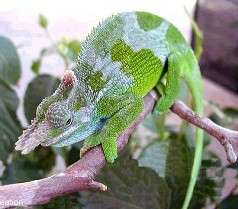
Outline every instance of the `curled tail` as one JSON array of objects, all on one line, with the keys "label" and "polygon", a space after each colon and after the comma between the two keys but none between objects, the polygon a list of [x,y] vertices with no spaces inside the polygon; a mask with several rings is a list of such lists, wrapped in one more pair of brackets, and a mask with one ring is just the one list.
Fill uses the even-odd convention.
[{"label": "curled tail", "polygon": [[[190,90],[192,95],[193,107],[194,110],[197,114],[202,115],[203,113],[203,84],[201,74],[196,59],[194,64],[193,62],[193,67],[189,69],[189,72],[184,72],[184,77]],[[203,130],[198,128],[196,128],[196,141],[195,145],[196,145],[194,158],[192,170],[190,179],[185,198],[182,208],[183,209],[187,209],[192,198],[193,193],[199,173],[202,159],[203,145]]]}]

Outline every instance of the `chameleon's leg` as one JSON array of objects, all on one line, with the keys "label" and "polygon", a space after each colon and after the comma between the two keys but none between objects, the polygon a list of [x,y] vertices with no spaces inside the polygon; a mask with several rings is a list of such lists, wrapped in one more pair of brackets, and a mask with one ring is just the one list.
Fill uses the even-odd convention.
[{"label": "chameleon's leg", "polygon": [[[97,145],[102,144],[102,149],[103,147],[104,154],[108,162],[113,162],[117,157],[117,140],[118,138],[123,132],[138,116],[143,109],[143,107],[144,101],[142,97],[138,97],[133,95],[128,95],[127,97],[115,102],[117,106],[118,111],[112,115],[110,117],[99,133],[93,135],[87,139],[85,140],[83,148],[81,150],[81,155],[82,155],[89,149]],[[109,103],[107,107],[109,109],[113,108],[114,107],[109,106],[113,104]]]},{"label": "chameleon's leg", "polygon": [[104,152],[105,158],[106,156],[107,161],[113,163],[115,159],[116,159],[118,155],[117,152],[118,152],[117,147],[117,138],[119,137],[115,136],[110,137],[104,139],[102,143],[102,147]]},{"label": "chameleon's leg", "polygon": [[168,71],[166,75],[166,83],[162,92],[162,95],[156,107],[156,113],[167,112],[171,106],[172,106],[176,99],[179,93],[180,87],[181,74],[183,67],[182,57],[181,57],[180,53],[177,52],[171,53],[168,58]]}]

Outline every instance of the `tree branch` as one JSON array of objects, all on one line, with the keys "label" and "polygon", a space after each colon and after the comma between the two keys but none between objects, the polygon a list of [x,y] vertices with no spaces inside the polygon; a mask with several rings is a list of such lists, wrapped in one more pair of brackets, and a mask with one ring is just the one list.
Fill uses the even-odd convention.
[{"label": "tree branch", "polygon": [[[101,146],[97,146],[86,153],[83,158],[67,168],[64,172],[42,179],[29,182],[0,186],[0,208],[5,208],[15,206],[26,206],[44,204],[57,197],[67,194],[82,190],[92,189],[101,191],[105,191],[107,187],[101,183],[97,182],[93,180],[106,163]],[[231,142],[238,141],[238,132],[223,128],[215,124],[207,118],[201,118],[183,103],[179,101],[174,104],[171,108],[171,110],[185,120],[203,129],[213,136],[217,138],[220,143],[224,146],[228,155],[228,159],[233,162],[236,158]],[[145,101],[144,109],[138,118],[118,139],[118,148],[120,152],[123,149],[127,143],[129,137],[148,114],[152,112],[157,98],[154,91],[146,96]]]},{"label": "tree branch", "polygon": [[227,160],[231,163],[232,163],[236,162],[237,158],[237,156],[234,151],[233,146],[233,144],[238,143],[238,132],[225,128],[222,127],[216,124],[208,118],[202,118],[191,110],[187,105],[180,101],[177,101],[171,108],[171,110],[181,118],[194,125],[204,130],[209,134],[217,139],[224,148],[226,152],[227,156]]}]

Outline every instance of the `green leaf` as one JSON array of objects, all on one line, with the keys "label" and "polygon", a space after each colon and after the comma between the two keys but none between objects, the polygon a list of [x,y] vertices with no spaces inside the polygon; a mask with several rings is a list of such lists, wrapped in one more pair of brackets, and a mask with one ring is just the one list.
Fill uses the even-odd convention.
[{"label": "green leaf", "polygon": [[238,195],[231,195],[229,196],[225,199],[218,205],[217,209],[237,209],[238,197]]},{"label": "green leaf", "polygon": [[29,181],[34,180],[45,177],[55,164],[55,155],[51,148],[42,147],[38,147],[35,151],[27,155],[22,155],[19,153],[14,153],[13,155],[12,162],[8,164],[5,170],[4,174],[1,179],[1,181],[5,184],[15,183]]},{"label": "green leaf", "polygon": [[98,181],[105,183],[108,187],[108,191],[103,193],[95,192],[81,192],[81,202],[84,206],[83,209],[124,209],[143,209],[147,208],[152,209],[165,209],[169,208],[170,196],[170,191],[167,185],[167,183],[152,170],[148,168],[139,167],[137,162],[138,161],[126,158],[120,158],[117,162],[110,166],[107,166],[103,171]]},{"label": "green leaf", "polygon": [[13,43],[8,39],[4,37],[0,36],[0,78],[5,81],[11,84],[16,84],[20,77],[21,73],[21,69],[19,57],[17,53],[16,49]]},{"label": "green leaf", "polygon": [[41,59],[37,59],[33,61],[31,67],[32,71],[36,74],[39,74],[40,69],[41,65],[41,61],[42,63]]},{"label": "green leaf", "polygon": [[202,31],[198,24],[193,17],[191,17],[187,9],[185,7],[185,11],[191,22],[192,28],[192,30],[194,34],[195,44],[194,48],[195,56],[196,56],[198,61],[199,61],[203,52],[203,46],[204,40],[204,36]]},{"label": "green leaf", "polygon": [[44,74],[42,74],[33,79],[29,84],[26,91],[24,98],[24,109],[25,115],[29,123],[33,118],[34,118],[36,110],[37,107],[42,100],[43,99],[48,96],[52,94],[60,83],[59,79],[50,75]]},{"label": "green leaf", "polygon": [[80,52],[81,46],[80,42],[79,41],[74,39],[70,40],[71,39],[65,39],[65,38],[63,39],[59,42],[57,46],[58,46],[58,50],[61,56],[65,57],[71,61],[75,61],[77,58]]},{"label": "green leaf", "polygon": [[142,153],[139,158],[139,165],[151,168],[159,174],[162,177],[166,179],[172,192],[172,198],[171,205],[175,208],[180,208],[183,202],[190,177],[191,169],[193,161],[193,149],[189,145],[185,137],[183,136],[179,137],[175,134],[171,134],[171,136],[166,140],[156,141],[147,147]]},{"label": "green leaf", "polygon": [[20,123],[17,118],[16,113],[17,108],[19,103],[18,98],[14,90],[4,81],[0,79],[0,132],[0,160],[5,161],[6,161],[9,155],[14,149],[14,144],[21,133],[22,129]]},{"label": "green leaf", "polygon": [[81,45],[79,41],[77,40],[70,40],[68,43],[68,47],[70,50],[72,54],[71,56],[74,58],[78,58],[77,57],[79,54],[81,47]]},{"label": "green leaf", "polygon": [[44,57],[51,55],[55,53],[56,53],[54,47],[56,46],[49,46],[51,47],[42,48],[40,52],[39,57],[32,61],[32,63],[31,68],[33,72],[37,75],[39,74],[41,66],[42,66],[42,62]]},{"label": "green leaf", "polygon": [[159,176],[164,177],[165,177],[166,168],[166,164],[169,147],[169,140],[164,140],[158,141],[158,140],[146,147],[140,156],[138,160],[140,166],[152,168],[155,172],[156,171]]},{"label": "green leaf", "polygon": [[71,195],[60,197],[56,199],[51,201],[50,203],[40,206],[33,207],[36,209],[80,209],[82,208],[79,199],[79,195],[77,194],[71,194]]},{"label": "green leaf", "polygon": [[220,199],[224,184],[224,168],[222,167],[220,159],[218,157],[207,150],[205,150],[203,156],[203,158],[200,172],[196,185],[192,199],[190,205],[189,209],[200,209],[205,207],[208,199],[210,203],[215,203],[219,201]]},{"label": "green leaf", "polygon": [[[182,130],[187,132],[179,137],[175,133],[171,133],[171,137],[166,140],[157,140],[152,143],[145,148],[139,157],[139,165],[151,168],[159,174],[162,177],[166,179],[170,188],[172,192],[171,204],[171,209],[176,208],[181,208],[185,195],[187,187],[190,177],[193,160],[193,155],[194,145],[190,142],[191,138],[188,128]],[[200,174],[198,178],[193,197],[189,209],[198,209],[202,208],[206,203],[207,199],[215,202],[219,196],[223,185],[223,172],[224,170],[218,157],[206,150],[205,150],[203,155],[203,159]]]},{"label": "green leaf", "polygon": [[154,113],[150,115],[149,116],[148,118],[147,116],[143,123],[143,126],[149,130],[150,131],[156,134],[161,134],[160,130],[161,131],[164,131],[165,120],[166,114],[163,114],[159,115],[159,116]]},{"label": "green leaf", "polygon": [[46,17],[44,15],[40,14],[39,17],[38,22],[41,27],[45,29],[48,27],[48,21]]},{"label": "green leaf", "polygon": [[193,150],[188,145],[186,138],[182,136],[182,137],[175,138],[177,137],[171,137],[169,149],[167,158],[166,169],[166,178],[168,182],[169,186],[173,192],[172,193],[172,197],[173,207],[176,208],[180,208],[182,205],[187,189],[187,188],[191,173],[191,169],[193,164],[193,159],[194,155]]}]

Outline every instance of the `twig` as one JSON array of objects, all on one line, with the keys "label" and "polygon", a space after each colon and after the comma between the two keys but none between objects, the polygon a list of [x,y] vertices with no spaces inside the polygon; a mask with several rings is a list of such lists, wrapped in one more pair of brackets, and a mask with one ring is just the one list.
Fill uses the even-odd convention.
[{"label": "twig", "polygon": [[180,117],[190,123],[204,130],[209,134],[217,139],[224,148],[226,152],[227,156],[227,160],[232,163],[236,162],[237,158],[237,157],[234,151],[233,146],[232,144],[236,143],[237,145],[238,141],[238,132],[225,128],[222,127],[218,125],[213,122],[208,118],[202,118],[192,111],[187,105],[180,101],[177,101],[170,109]]},{"label": "twig", "polygon": [[[82,190],[93,189],[101,191],[105,191],[107,187],[101,183],[97,182],[93,180],[106,163],[103,152],[100,146],[99,146],[92,149],[85,154],[82,159],[81,159],[69,167],[62,173],[42,179],[29,182],[0,186],[0,208],[4,208],[16,206],[29,206],[33,205],[44,204],[57,197],[67,194]],[[236,156],[231,145],[231,141],[238,141],[238,132],[229,130],[219,126],[214,123],[207,118],[201,118],[183,103],[179,101],[174,104],[171,108],[171,110],[183,119],[203,129],[213,136],[215,136],[218,140],[225,148],[229,160],[233,162],[236,158]],[[145,104],[144,109],[138,118],[118,139],[118,147],[120,151],[124,148],[127,143],[129,137],[148,114],[152,112],[157,98],[153,90],[145,99]]]}]

